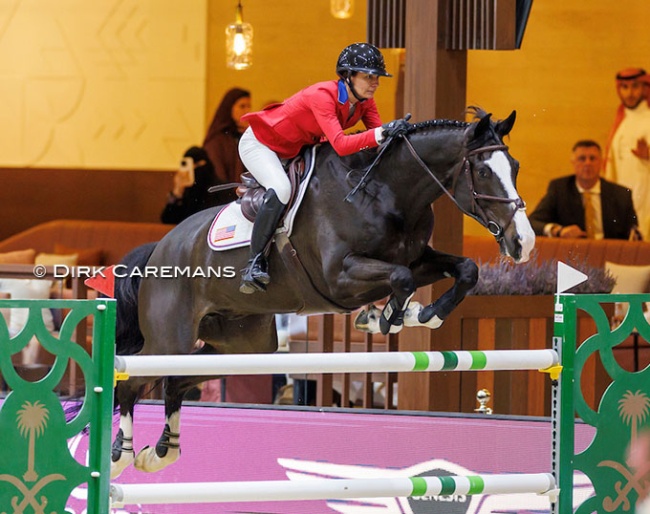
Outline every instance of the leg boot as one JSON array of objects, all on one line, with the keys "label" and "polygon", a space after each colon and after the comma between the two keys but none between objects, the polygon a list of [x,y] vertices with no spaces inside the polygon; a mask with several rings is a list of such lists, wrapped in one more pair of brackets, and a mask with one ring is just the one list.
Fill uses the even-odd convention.
[{"label": "leg boot", "polygon": [[255,220],[252,234],[249,260],[247,266],[242,272],[242,279],[239,292],[246,294],[251,294],[257,291],[264,291],[270,280],[265,250],[275,231],[282,214],[286,206],[278,199],[274,190],[270,188],[265,194],[264,200]]}]

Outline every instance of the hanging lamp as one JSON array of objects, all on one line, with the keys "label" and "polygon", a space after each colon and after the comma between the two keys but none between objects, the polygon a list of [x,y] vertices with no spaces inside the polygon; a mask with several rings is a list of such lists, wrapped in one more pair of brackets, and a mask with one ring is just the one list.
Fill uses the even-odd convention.
[{"label": "hanging lamp", "polygon": [[246,69],[252,65],[252,54],[253,30],[252,25],[243,21],[243,11],[241,1],[239,1],[236,10],[235,23],[231,24],[226,27],[226,62],[228,67],[237,70],[242,70]]},{"label": "hanging lamp", "polygon": [[330,11],[333,17],[340,19],[345,19],[349,18],[353,15],[354,9],[354,0],[330,0]]}]

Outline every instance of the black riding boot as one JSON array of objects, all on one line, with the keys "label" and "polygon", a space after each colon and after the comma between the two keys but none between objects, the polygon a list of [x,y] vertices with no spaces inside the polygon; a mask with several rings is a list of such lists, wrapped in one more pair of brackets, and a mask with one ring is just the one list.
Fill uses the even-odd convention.
[{"label": "black riding boot", "polygon": [[265,250],[275,231],[282,214],[286,206],[278,199],[274,190],[270,188],[265,194],[263,203],[256,217],[252,233],[250,249],[250,257],[247,266],[242,272],[242,280],[240,286],[240,292],[247,294],[266,290],[266,286],[270,281]]}]

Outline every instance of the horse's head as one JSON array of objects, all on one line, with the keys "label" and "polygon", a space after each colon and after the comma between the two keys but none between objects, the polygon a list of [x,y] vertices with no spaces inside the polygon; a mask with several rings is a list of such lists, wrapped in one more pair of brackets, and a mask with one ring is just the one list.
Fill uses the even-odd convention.
[{"label": "horse's head", "polygon": [[474,218],[491,232],[500,244],[501,252],[510,256],[517,262],[526,262],[534,245],[535,236],[525,212],[525,204],[518,194],[516,187],[516,180],[519,164],[508,152],[508,147],[503,143],[503,139],[513,127],[516,116],[515,110],[505,120],[496,122],[490,119],[490,115],[475,107],[474,112],[479,121],[470,124],[465,133],[465,153],[454,187],[454,197],[465,213]]}]

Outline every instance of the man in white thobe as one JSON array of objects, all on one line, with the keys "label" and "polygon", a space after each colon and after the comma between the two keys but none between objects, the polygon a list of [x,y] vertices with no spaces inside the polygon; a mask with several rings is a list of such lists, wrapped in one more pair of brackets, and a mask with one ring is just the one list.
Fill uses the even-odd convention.
[{"label": "man in white thobe", "polygon": [[605,178],[631,189],[639,223],[639,230],[644,240],[650,240],[650,108],[650,76],[642,68],[630,68],[620,71],[616,76],[617,91],[621,101],[614,124],[611,131],[608,145]]}]

